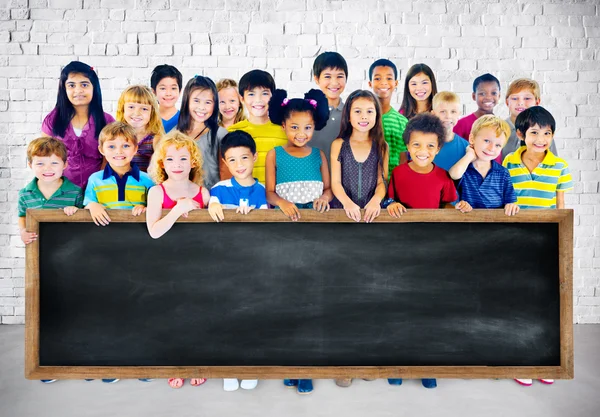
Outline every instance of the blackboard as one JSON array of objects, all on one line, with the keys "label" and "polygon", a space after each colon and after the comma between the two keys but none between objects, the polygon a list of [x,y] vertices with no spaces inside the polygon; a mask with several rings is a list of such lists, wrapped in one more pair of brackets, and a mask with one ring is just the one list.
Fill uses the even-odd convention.
[{"label": "blackboard", "polygon": [[558,222],[406,222],[390,221],[364,224],[333,222],[181,222],[159,240],[150,239],[144,222],[116,223],[100,228],[90,222],[40,222],[39,227],[39,367],[432,367],[561,367],[561,336],[560,235]]}]

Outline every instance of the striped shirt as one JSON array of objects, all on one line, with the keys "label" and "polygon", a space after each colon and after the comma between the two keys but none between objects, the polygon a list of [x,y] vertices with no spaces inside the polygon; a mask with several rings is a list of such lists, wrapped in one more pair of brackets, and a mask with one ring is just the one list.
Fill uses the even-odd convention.
[{"label": "striped shirt", "polygon": [[146,205],[146,202],[148,189],[154,185],[148,174],[141,172],[137,166],[132,164],[131,170],[121,177],[107,164],[105,169],[92,174],[89,179],[84,198],[84,207],[92,202],[96,202],[101,204],[110,209],[131,209],[135,206],[140,205]]},{"label": "striped shirt", "polygon": [[394,168],[399,165],[400,154],[407,151],[407,148],[402,136],[408,122],[408,119],[392,108],[388,112],[382,115],[382,122],[385,140],[389,146],[389,156],[388,177],[391,177],[391,174]]},{"label": "striped shirt", "polygon": [[65,207],[74,206],[79,208],[83,207],[83,194],[81,188],[74,184],[65,177],[62,177],[63,182],[59,188],[50,198],[46,199],[40,190],[37,183],[38,179],[34,178],[26,187],[19,191],[18,200],[18,217],[26,217],[26,209],[60,209]]},{"label": "striped shirt", "polygon": [[504,159],[503,166],[508,168],[517,196],[517,204],[522,208],[533,208],[537,209],[544,208],[556,208],[556,193],[566,191],[573,188],[572,177],[566,161],[554,155],[551,151],[547,151],[543,160],[531,173],[522,161],[522,154],[527,148],[524,146],[517,149],[516,152],[510,154]]},{"label": "striped shirt", "polygon": [[138,166],[141,171],[146,172],[149,166],[150,161],[154,151],[153,145],[154,137],[153,133],[145,136],[142,140],[138,142],[138,149],[131,162]]},{"label": "striped shirt", "polygon": [[243,186],[238,183],[234,177],[230,179],[218,182],[210,191],[211,196],[208,204],[215,202],[222,205],[226,209],[231,209],[243,206],[248,206],[252,208],[267,209],[266,192],[264,185],[260,183],[255,179],[255,183],[250,186]]},{"label": "striped shirt", "polygon": [[459,195],[459,199],[466,201],[475,209],[491,209],[502,208],[507,204],[517,202],[517,197],[510,176],[509,171],[496,162],[491,160],[491,166],[485,178],[475,168],[471,162],[458,184],[457,191]]}]

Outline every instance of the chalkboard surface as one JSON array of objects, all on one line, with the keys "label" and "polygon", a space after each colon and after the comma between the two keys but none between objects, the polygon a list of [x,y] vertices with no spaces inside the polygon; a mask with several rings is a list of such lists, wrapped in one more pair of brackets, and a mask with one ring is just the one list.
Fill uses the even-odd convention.
[{"label": "chalkboard surface", "polygon": [[365,224],[335,223],[178,223],[158,241],[149,237],[144,223],[115,223],[103,228],[91,223],[40,223],[39,261],[40,294],[39,366],[413,366],[476,365],[499,366],[560,366],[558,225],[554,223],[383,223]]}]

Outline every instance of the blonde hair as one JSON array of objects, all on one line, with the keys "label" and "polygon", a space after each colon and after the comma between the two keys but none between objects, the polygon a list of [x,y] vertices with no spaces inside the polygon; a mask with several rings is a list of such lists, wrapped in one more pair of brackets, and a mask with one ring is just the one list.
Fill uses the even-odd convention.
[{"label": "blonde hair", "polygon": [[116,137],[120,136],[137,147],[138,143],[136,135],[134,129],[128,124],[124,122],[120,121],[116,121],[107,125],[101,130],[98,141],[100,149],[106,141],[111,141],[116,139]]},{"label": "blonde hair", "polygon": [[167,150],[170,146],[175,146],[177,150],[186,147],[190,154],[190,160],[192,168],[189,175],[189,180],[201,186],[203,185],[203,160],[201,152],[194,140],[178,130],[173,130],[161,139],[156,146],[148,169],[148,173],[152,179],[156,184],[160,184],[169,178],[164,168],[164,162]]},{"label": "blonde hair", "polygon": [[484,128],[490,128],[495,129],[496,137],[500,137],[504,133],[505,137],[504,143],[506,143],[511,134],[511,130],[509,124],[504,120],[497,116],[493,115],[484,115],[477,119],[473,125],[471,131],[470,135],[474,137]]},{"label": "blonde hair", "polygon": [[61,140],[51,137],[47,137],[43,136],[35,139],[30,142],[27,148],[27,160],[30,165],[34,156],[41,157],[47,157],[55,155],[62,159],[64,163],[67,161],[67,150],[64,144]]},{"label": "blonde hair", "polygon": [[460,104],[460,99],[458,95],[453,92],[447,91],[443,91],[439,92],[433,97],[432,102],[432,109],[435,109],[439,104],[444,103],[453,103]]},{"label": "blonde hair", "polygon": [[511,82],[507,90],[506,95],[506,100],[511,95],[519,92],[523,90],[530,90],[533,94],[536,100],[540,100],[541,93],[539,84],[534,80],[526,78],[521,78],[515,80]]},{"label": "blonde hair", "polygon": [[[216,83],[217,93],[224,89],[229,88],[234,88],[237,93],[238,91],[238,84],[232,79],[221,79]],[[238,97],[239,107],[233,122],[234,124],[246,119],[241,101]],[[219,125],[223,127],[223,122],[221,112],[220,114],[220,110],[218,116],[218,121]],[[217,99],[218,102],[218,96]]]},{"label": "blonde hair", "polygon": [[158,102],[152,90],[146,86],[140,85],[134,85],[126,88],[122,93],[118,101],[116,117],[117,121],[125,122],[124,111],[125,103],[129,102],[142,104],[151,106],[151,115],[145,133],[154,135],[153,145],[156,146],[161,137],[165,135],[164,129],[160,115],[158,106]]}]

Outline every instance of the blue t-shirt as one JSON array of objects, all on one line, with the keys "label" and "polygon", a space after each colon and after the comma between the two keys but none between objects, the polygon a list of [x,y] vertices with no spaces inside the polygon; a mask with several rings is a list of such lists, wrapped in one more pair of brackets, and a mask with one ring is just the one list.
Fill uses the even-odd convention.
[{"label": "blue t-shirt", "polygon": [[171,130],[177,126],[179,117],[180,115],[180,111],[178,110],[174,115],[174,116],[167,120],[161,118],[165,133],[167,133]]},{"label": "blue t-shirt", "polygon": [[466,152],[466,147],[470,145],[466,140],[459,136],[455,134],[453,140],[449,142],[445,142],[439,153],[436,156],[434,160],[434,164],[442,168],[447,171],[455,164],[464,156]]},{"label": "blue t-shirt", "polygon": [[243,186],[238,183],[234,177],[227,180],[221,181],[214,185],[210,191],[211,196],[208,204],[215,202],[219,203],[226,209],[231,209],[243,206],[249,206],[253,208],[263,209],[267,209],[266,192],[264,185],[260,183],[255,178],[255,183],[251,186]]},{"label": "blue t-shirt", "polygon": [[493,209],[502,208],[507,204],[517,202],[517,198],[509,171],[495,161],[491,161],[491,167],[484,179],[471,162],[458,184],[457,190],[460,200],[466,201],[475,209]]}]

